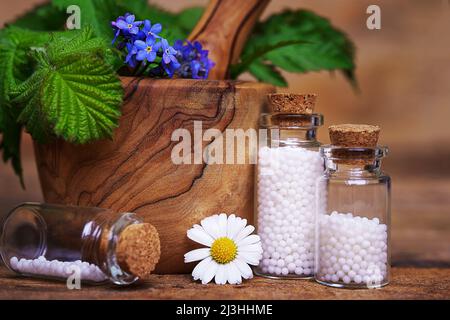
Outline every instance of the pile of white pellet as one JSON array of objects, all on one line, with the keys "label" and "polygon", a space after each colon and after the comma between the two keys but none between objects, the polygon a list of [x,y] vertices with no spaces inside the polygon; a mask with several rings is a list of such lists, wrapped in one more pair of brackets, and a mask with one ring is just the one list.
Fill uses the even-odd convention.
[{"label": "pile of white pellet", "polygon": [[364,284],[377,286],[384,283],[387,275],[388,251],[387,239],[388,237],[386,224],[381,224],[378,218],[369,219],[365,217],[355,216],[350,213],[345,214],[332,211],[331,215],[321,215],[319,221],[319,257],[316,278],[319,280],[330,283],[359,284]]},{"label": "pile of white pellet", "polygon": [[314,271],[315,192],[317,177],[323,174],[323,161],[318,152],[312,151],[298,147],[289,147],[271,148],[265,147],[260,149],[258,161],[257,203],[258,217],[258,233],[261,238],[263,247],[263,258],[259,267],[260,271],[265,274],[279,276],[293,275],[302,276],[312,276]]},{"label": "pile of white pellet", "polygon": [[20,260],[16,257],[12,257],[10,260],[10,264],[13,270],[24,274],[63,278],[67,278],[77,272],[80,272],[81,280],[100,282],[106,280],[106,277],[99,267],[93,264],[79,260],[72,262],[65,262],[57,260],[47,260],[43,255],[36,259],[27,259],[21,258]]}]

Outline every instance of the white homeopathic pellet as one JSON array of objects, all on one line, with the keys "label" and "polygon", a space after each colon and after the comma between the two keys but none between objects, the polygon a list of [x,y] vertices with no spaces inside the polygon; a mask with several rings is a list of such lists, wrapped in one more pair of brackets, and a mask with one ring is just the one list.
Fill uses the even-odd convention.
[{"label": "white homeopathic pellet", "polygon": [[25,259],[23,258],[19,259],[15,256],[10,259],[10,266],[16,271],[23,274],[61,278],[66,278],[73,274],[77,268],[80,272],[81,280],[97,282],[105,281],[106,277],[99,267],[93,264],[79,260],[71,262],[65,262],[57,260],[47,260],[43,255],[35,259]]},{"label": "white homeopathic pellet", "polygon": [[257,187],[258,233],[261,238],[263,249],[263,259],[260,264],[260,271],[265,274],[279,276],[312,276],[314,271],[315,211],[315,203],[316,181],[318,177],[322,175],[324,170],[323,161],[318,152],[299,147],[284,147],[274,148],[264,147],[259,150],[258,159],[258,176]]},{"label": "white homeopathic pellet", "polygon": [[319,241],[318,262],[316,278],[321,281],[328,282],[361,284],[377,286],[385,282],[387,276],[388,260],[388,236],[386,224],[381,224],[378,218],[368,219],[367,217],[355,216],[350,213],[339,213],[335,211],[329,215],[325,214],[320,216],[319,221]]}]

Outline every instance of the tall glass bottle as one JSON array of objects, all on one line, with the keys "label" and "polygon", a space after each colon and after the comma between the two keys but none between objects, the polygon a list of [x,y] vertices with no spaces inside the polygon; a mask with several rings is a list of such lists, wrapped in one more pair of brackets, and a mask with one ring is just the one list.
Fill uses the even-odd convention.
[{"label": "tall glass bottle", "polygon": [[256,188],[255,221],[263,247],[263,258],[255,272],[259,275],[274,278],[308,278],[313,276],[314,266],[315,186],[316,178],[323,173],[323,162],[319,153],[320,144],[317,140],[317,129],[324,123],[322,114],[272,113],[261,115],[260,127],[267,130],[267,145],[259,147],[258,162],[256,169]]}]

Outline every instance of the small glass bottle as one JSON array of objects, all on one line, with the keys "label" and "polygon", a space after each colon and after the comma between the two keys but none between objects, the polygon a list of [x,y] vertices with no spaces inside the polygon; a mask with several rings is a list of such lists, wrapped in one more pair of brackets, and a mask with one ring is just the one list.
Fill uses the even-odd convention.
[{"label": "small glass bottle", "polygon": [[[342,145],[358,143],[353,146],[339,146],[333,145],[321,147],[321,153],[325,159],[326,171],[317,181],[317,238],[315,279],[319,283],[333,287],[350,288],[375,288],[384,286],[389,283],[390,259],[389,233],[390,229],[390,198],[391,182],[390,177],[381,171],[381,159],[387,155],[387,148],[376,146],[378,131],[377,127],[356,125],[335,126],[334,131],[330,130],[331,141],[335,140]],[[342,136],[333,138],[333,133],[339,136],[339,131]],[[345,143],[346,138],[351,143]]]},{"label": "small glass bottle", "polygon": [[[317,140],[317,130],[323,123],[323,116],[312,112],[316,95],[271,95],[269,99],[275,112],[261,115],[260,127],[267,130],[267,145],[260,144],[258,155],[258,163],[256,169],[256,185],[255,222],[257,226],[258,234],[261,238],[263,249],[263,259],[255,270],[256,274],[272,278],[309,278],[313,276],[314,266],[315,196],[315,181],[323,172],[324,168],[322,159],[318,151],[320,144]],[[287,98],[291,103],[276,109],[278,103],[283,102],[283,98]]]},{"label": "small glass bottle", "polygon": [[153,270],[159,258],[160,252],[159,238],[156,230],[152,225],[145,223],[133,213],[115,213],[108,209],[42,204],[36,203],[24,203],[14,209],[6,216],[1,229],[0,252],[5,265],[11,270],[21,275],[52,279],[66,280],[69,276],[79,274],[81,281],[88,283],[98,283],[110,281],[115,284],[124,285],[130,284],[147,275]]}]

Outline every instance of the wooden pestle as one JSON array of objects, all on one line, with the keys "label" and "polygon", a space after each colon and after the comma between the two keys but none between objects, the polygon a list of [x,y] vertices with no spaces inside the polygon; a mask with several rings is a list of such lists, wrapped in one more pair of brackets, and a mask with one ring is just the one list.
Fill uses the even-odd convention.
[{"label": "wooden pestle", "polygon": [[191,41],[199,41],[207,51],[209,49],[209,57],[216,64],[210,71],[208,79],[220,80],[228,78],[228,70],[230,65],[238,62],[242,50],[249,35],[258,19],[266,7],[270,0],[247,0],[243,1],[233,0],[211,0],[199,22],[191,33],[188,39]]}]

